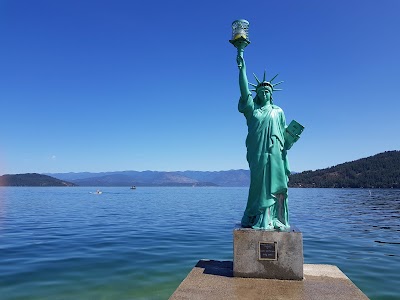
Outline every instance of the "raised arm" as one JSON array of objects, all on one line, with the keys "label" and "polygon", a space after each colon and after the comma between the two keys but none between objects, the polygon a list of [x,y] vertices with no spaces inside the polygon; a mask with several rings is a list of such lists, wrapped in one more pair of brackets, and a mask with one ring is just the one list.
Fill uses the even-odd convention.
[{"label": "raised arm", "polygon": [[238,48],[237,62],[239,70],[239,83],[241,95],[240,100],[239,98],[238,110],[246,116],[246,118],[250,116],[252,111],[253,111],[254,107],[253,99],[250,91],[248,87],[248,81],[246,71],[246,67],[245,62],[243,56],[243,49]]},{"label": "raised arm", "polygon": [[237,62],[239,70],[239,83],[241,95],[242,100],[246,101],[248,97],[249,94],[251,94],[249,89],[248,86],[248,81],[246,71],[246,65],[243,56],[243,50],[238,49]]}]

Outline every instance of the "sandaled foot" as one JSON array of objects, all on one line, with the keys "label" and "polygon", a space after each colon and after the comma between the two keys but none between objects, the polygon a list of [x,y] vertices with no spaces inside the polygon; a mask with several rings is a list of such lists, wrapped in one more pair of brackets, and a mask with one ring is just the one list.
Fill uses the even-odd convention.
[{"label": "sandaled foot", "polygon": [[274,228],[276,229],[283,230],[287,230],[291,227],[288,225],[286,225],[281,222],[278,220],[277,219],[274,223]]}]

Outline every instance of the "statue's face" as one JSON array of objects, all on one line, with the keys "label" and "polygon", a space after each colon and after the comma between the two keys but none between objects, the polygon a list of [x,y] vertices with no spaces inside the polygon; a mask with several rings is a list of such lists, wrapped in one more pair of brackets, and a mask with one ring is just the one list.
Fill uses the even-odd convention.
[{"label": "statue's face", "polygon": [[271,96],[271,91],[267,87],[263,87],[258,90],[257,95],[259,99],[260,103],[260,105],[264,105],[268,102],[270,102]]}]

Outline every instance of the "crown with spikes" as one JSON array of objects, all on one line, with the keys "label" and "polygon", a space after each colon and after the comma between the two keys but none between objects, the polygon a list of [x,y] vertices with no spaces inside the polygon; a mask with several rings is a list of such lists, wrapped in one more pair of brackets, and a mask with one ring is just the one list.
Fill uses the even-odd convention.
[{"label": "crown with spikes", "polygon": [[264,81],[260,81],[254,73],[253,74],[257,82],[257,86],[256,84],[248,83],[252,86],[256,88],[255,89],[251,89],[251,91],[257,92],[258,89],[262,87],[267,86],[271,88],[272,92],[276,91],[280,91],[283,89],[277,89],[274,87],[284,82],[282,81],[274,84],[272,83],[274,79],[279,75],[277,73],[270,81],[266,81],[266,71],[264,71],[263,80]]}]

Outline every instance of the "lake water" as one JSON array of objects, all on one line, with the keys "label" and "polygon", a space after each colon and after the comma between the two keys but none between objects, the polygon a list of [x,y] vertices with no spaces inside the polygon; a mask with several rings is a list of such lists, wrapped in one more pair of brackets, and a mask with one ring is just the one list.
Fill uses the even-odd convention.
[{"label": "lake water", "polygon": [[[42,299],[168,299],[199,259],[233,260],[232,230],[240,221],[247,199],[247,188],[139,188],[133,191],[128,188],[101,188],[103,195],[92,194],[96,188],[79,187],[61,188],[40,188],[4,187],[0,190],[0,300],[32,299]],[[370,299],[400,299],[400,190],[332,189],[289,189],[289,206],[291,223],[303,231],[305,263],[326,264],[336,264]]]}]

